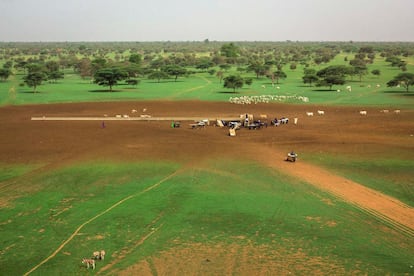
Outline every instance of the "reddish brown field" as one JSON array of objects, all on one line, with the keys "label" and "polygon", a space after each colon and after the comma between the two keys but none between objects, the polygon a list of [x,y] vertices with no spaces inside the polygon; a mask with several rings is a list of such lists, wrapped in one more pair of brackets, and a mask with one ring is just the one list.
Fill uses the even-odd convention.
[{"label": "reddish brown field", "polygon": [[[350,203],[395,226],[395,228],[410,234],[414,234],[414,212],[412,208],[393,198],[367,188],[310,163],[313,154],[326,153],[368,158],[384,157],[398,155],[400,159],[411,159],[414,155],[414,110],[402,110],[400,114],[380,112],[380,108],[367,108],[368,116],[361,116],[357,107],[325,107],[306,105],[260,104],[244,106],[226,103],[192,102],[130,102],[59,104],[24,106],[9,106],[0,108],[0,164],[42,164],[41,170],[47,170],[72,163],[90,160],[166,160],[196,166],[207,159],[229,157],[237,159],[252,159],[302,179]],[[215,118],[238,116],[245,113],[252,113],[257,117],[261,114],[267,114],[269,119],[284,116],[290,118],[290,124],[256,130],[239,129],[236,137],[229,137],[227,128],[211,126],[200,129],[191,129],[188,122],[181,122],[181,128],[172,129],[169,121],[105,121],[106,128],[102,128],[102,121],[31,121],[32,116],[100,117],[106,114],[112,117],[116,114],[128,114],[132,116],[139,116],[144,108],[153,117],[193,116]],[[190,247],[181,251],[176,257],[167,252],[164,259],[155,259],[154,264],[161,274],[181,257],[188,254],[196,254],[197,248]],[[182,269],[176,267],[169,272],[177,273],[188,268],[195,274],[203,272],[207,262],[192,270],[188,263],[182,263]],[[230,259],[226,259],[224,250],[219,248],[217,252],[223,256],[221,271],[240,272],[231,270]],[[300,158],[297,163],[284,162],[286,153],[293,149],[298,153]],[[316,109],[325,110],[325,116],[317,116]],[[147,264],[143,263],[137,266],[142,271],[147,268]],[[306,111],[314,111],[314,117],[306,117]],[[298,125],[293,124],[293,117],[298,118]],[[131,109],[136,109],[139,113],[132,114]],[[252,251],[260,255],[260,248]],[[244,272],[248,272],[247,264]]]}]

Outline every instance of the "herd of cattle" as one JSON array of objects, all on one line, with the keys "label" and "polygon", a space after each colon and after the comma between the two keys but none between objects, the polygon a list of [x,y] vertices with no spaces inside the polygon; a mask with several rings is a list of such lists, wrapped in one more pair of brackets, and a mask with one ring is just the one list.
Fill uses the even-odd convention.
[{"label": "herd of cattle", "polygon": [[[250,129],[259,129],[263,127],[284,125],[289,123],[289,117],[272,118],[269,122],[266,114],[259,114],[258,118],[254,118],[252,114],[241,114],[239,119],[226,121],[226,120],[217,119],[214,125],[221,127],[229,127],[229,136],[236,136],[236,130],[243,128]],[[189,126],[192,128],[203,128],[210,125],[210,121],[207,119],[204,120],[196,121]],[[307,117],[312,117],[315,113],[319,116],[325,116],[325,110],[318,110],[314,113],[313,111],[307,111],[306,114]],[[368,112],[365,110],[360,110],[359,114],[363,116],[367,116]],[[400,114],[401,110],[398,109],[391,111],[395,114]],[[390,110],[385,109],[380,111],[382,113],[391,113]],[[298,118],[295,117],[293,121],[295,125],[298,123]]]}]

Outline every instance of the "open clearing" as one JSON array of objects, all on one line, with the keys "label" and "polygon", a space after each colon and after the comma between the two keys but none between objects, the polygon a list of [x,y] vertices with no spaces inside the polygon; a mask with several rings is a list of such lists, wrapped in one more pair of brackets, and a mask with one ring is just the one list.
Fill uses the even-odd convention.
[{"label": "open clearing", "polygon": [[[0,108],[0,121],[2,129],[0,136],[0,164],[43,164],[38,169],[28,173],[25,177],[31,177],[37,173],[88,160],[114,160],[125,161],[158,160],[183,163],[194,169],[203,169],[203,160],[220,159],[253,159],[272,169],[279,170],[310,183],[322,191],[329,193],[365,212],[412,239],[414,235],[414,211],[412,207],[394,198],[337,175],[333,172],[313,164],[313,156],[324,154],[340,155],[372,159],[396,156],[400,159],[411,160],[414,153],[414,110],[402,110],[400,114],[380,112],[380,108],[367,108],[368,116],[361,116],[357,107],[324,107],[308,105],[259,104],[246,106],[218,103],[191,101],[182,102],[153,101],[149,102],[127,102],[37,105],[25,106],[9,106]],[[144,261],[129,268],[124,274],[130,274],[139,271],[145,274],[178,274],[184,271],[191,274],[225,271],[229,274],[271,273],[278,270],[283,274],[288,273],[289,269],[280,271],[280,267],[264,266],[263,270],[248,264],[261,262],[274,265],[275,260],[260,257],[266,249],[242,247],[236,244],[228,248],[221,244],[211,246],[194,244],[174,252],[164,252],[161,257],[154,257],[151,264]],[[211,126],[193,130],[187,125],[193,122],[183,122],[180,128],[172,129],[169,121],[147,121],[107,120],[103,129],[100,121],[30,121],[31,117],[100,117],[106,114],[111,117],[120,114],[137,115],[131,114],[132,110],[144,110],[153,117],[194,117],[217,118],[233,117],[243,113],[266,114],[269,119],[283,117],[298,118],[298,123],[265,128],[258,130],[239,129],[236,137],[228,137],[228,129]],[[201,251],[216,254],[215,265],[220,258],[218,271],[208,269],[210,259],[199,265]],[[299,161],[295,163],[284,162],[285,154],[293,148],[299,155]],[[309,269],[301,271],[314,272],[321,260],[309,260]],[[1,183],[0,191],[16,188],[11,180]],[[8,206],[13,199],[2,197],[0,206]],[[335,265],[322,272],[342,273]],[[285,259],[289,265],[295,262],[288,258],[304,258],[299,254]],[[183,262],[182,257],[187,255],[200,257]],[[325,116],[316,116],[317,108],[325,111]],[[306,111],[313,111],[315,116],[307,118]],[[273,252],[275,256],[284,254]]]}]

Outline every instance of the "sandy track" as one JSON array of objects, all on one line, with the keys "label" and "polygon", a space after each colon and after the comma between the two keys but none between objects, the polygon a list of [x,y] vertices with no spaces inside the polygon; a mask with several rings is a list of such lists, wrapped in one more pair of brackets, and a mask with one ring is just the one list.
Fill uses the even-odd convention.
[{"label": "sandy track", "polygon": [[[414,237],[414,208],[409,206],[394,198],[374,190],[355,182],[340,176],[336,175],[326,169],[298,160],[300,161],[294,163],[283,161],[284,152],[277,152],[274,148],[270,154],[268,149],[262,149],[263,153],[253,155],[258,159],[269,167],[280,170],[293,176],[297,177],[322,190],[332,194],[337,197],[357,207],[363,211],[375,217],[388,224],[395,229],[400,231],[410,236]],[[275,158],[265,158],[269,156],[275,157],[279,156],[280,160],[275,161]]]}]

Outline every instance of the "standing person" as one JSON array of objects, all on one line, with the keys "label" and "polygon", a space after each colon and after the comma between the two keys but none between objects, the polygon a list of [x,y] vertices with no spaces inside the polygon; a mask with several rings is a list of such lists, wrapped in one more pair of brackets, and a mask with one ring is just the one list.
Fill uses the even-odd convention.
[{"label": "standing person", "polygon": [[101,127],[104,128],[106,127],[105,122],[106,121],[102,121]]}]

